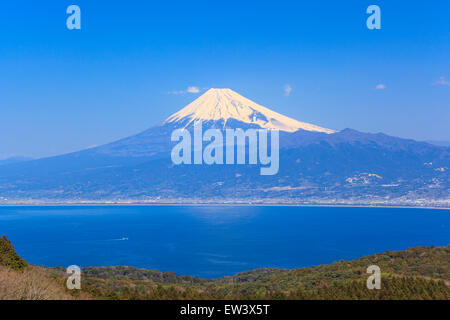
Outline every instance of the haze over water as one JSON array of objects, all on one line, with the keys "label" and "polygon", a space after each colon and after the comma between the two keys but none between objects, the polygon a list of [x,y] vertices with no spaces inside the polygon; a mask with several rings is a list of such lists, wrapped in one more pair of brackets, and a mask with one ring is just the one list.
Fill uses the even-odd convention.
[{"label": "haze over water", "polygon": [[295,268],[329,263],[343,259],[348,260],[388,250],[399,250],[415,246],[442,246],[450,244],[450,211],[444,210],[405,208],[370,208],[243,206],[84,206],[80,207],[0,207],[0,234],[4,234],[12,241],[20,255],[31,264],[66,267],[73,264],[83,267],[89,266],[127,265],[164,271],[172,271],[180,275],[189,275],[213,278],[262,267]]}]

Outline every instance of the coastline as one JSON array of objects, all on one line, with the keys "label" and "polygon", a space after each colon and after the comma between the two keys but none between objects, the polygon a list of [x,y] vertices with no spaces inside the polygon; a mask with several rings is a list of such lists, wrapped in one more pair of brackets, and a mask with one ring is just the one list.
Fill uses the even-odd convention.
[{"label": "coastline", "polygon": [[402,204],[396,205],[377,205],[355,204],[307,204],[285,203],[249,203],[244,202],[240,203],[202,202],[197,203],[187,202],[150,202],[152,203],[144,202],[69,202],[47,202],[43,203],[35,202],[33,203],[10,203],[0,204],[0,208],[3,207],[77,207],[126,206],[175,206],[208,207],[206,206],[215,207],[219,206],[240,207],[249,207],[253,206],[260,207],[308,207],[353,208],[389,208],[412,209],[444,210],[450,210],[450,207],[417,206],[410,206]]}]

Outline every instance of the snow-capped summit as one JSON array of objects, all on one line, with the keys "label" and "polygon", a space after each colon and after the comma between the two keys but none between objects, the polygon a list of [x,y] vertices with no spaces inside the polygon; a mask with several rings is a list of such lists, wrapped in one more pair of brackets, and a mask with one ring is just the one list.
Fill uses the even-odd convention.
[{"label": "snow-capped summit", "polygon": [[309,131],[322,132],[330,134],[336,131],[307,123],[298,121],[273,111],[258,104],[242,96],[230,89],[219,89],[211,88],[197,99],[182,109],[165,120],[164,123],[182,123],[186,126],[199,120],[206,121],[224,121],[224,126],[228,120],[235,120],[254,125],[267,129],[277,129],[281,131],[294,132],[300,129]]}]

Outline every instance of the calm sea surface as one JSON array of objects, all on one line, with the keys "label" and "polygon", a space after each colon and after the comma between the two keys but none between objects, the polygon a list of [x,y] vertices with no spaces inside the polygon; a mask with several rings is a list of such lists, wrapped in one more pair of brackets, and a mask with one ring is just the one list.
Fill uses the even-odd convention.
[{"label": "calm sea surface", "polygon": [[99,206],[95,207],[0,207],[0,235],[4,234],[12,241],[20,255],[32,264],[51,266],[67,266],[71,265],[90,266],[128,265],[174,272],[181,275],[195,275],[205,277],[217,277],[262,267],[294,268],[329,263],[343,259],[347,260],[388,250],[399,250],[414,246],[445,245],[450,244],[450,210],[440,210],[387,208],[276,207],[237,206]]}]

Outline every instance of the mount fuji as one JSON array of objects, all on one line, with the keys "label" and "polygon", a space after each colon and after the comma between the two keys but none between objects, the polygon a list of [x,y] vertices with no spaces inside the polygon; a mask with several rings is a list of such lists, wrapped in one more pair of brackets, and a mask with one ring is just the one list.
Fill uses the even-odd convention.
[{"label": "mount fuji", "polygon": [[[364,133],[349,129],[338,131],[316,125],[298,121],[273,111],[254,102],[229,89],[210,89],[194,101],[160,123],[141,133],[101,146],[59,156],[5,165],[0,166],[0,204],[47,203],[231,203],[359,205],[397,205],[450,207],[450,148],[407,139],[392,137],[381,133],[375,134]],[[175,144],[170,138],[173,131],[180,128],[191,130],[197,121],[202,121],[203,127],[224,130],[228,128],[260,128],[280,131],[280,161],[278,174],[273,176],[260,176],[258,165],[173,165],[170,156],[171,150]]]},{"label": "mount fuji", "polygon": [[[210,122],[215,122],[215,127],[219,122],[223,128],[228,127],[235,127],[236,122],[265,129],[277,129],[281,131],[292,132],[300,130],[305,130],[315,132],[322,132],[330,134],[336,131],[307,123],[298,121],[275,112],[256,103],[242,96],[230,89],[214,89],[210,89],[199,98],[165,120],[164,124],[178,124],[187,127],[198,121]],[[228,120],[234,125],[227,126]]]}]

